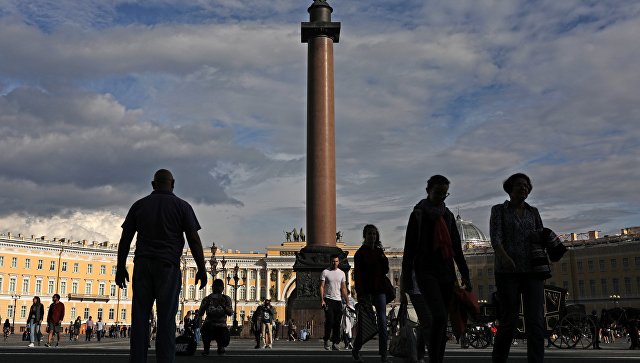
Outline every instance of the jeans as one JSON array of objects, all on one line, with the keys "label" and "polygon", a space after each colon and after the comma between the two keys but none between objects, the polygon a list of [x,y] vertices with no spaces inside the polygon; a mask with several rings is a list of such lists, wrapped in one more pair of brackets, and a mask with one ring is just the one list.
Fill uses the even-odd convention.
[{"label": "jeans", "polygon": [[325,319],[324,334],[323,339],[326,343],[331,338],[332,343],[337,344],[341,341],[340,336],[340,327],[342,316],[342,302],[340,301],[325,298],[326,307],[325,312]]},{"label": "jeans", "polygon": [[40,330],[40,324],[38,323],[33,322],[33,320],[29,320],[30,339],[31,343],[39,342]]},{"label": "jeans", "polygon": [[228,347],[230,340],[230,334],[228,329],[226,326],[222,327],[210,326],[206,322],[203,326],[202,334],[203,346],[204,352],[209,352],[211,341],[215,339],[219,352],[223,348]]},{"label": "jeans", "polygon": [[[383,293],[371,295],[373,305],[376,311],[378,332],[379,354],[386,357],[387,355],[387,350],[388,336],[386,314],[386,295]],[[359,352],[364,344],[361,334],[358,333],[355,338],[353,350],[355,352]]]},{"label": "jeans", "polygon": [[264,346],[271,346],[273,341],[272,334],[272,327],[271,323],[267,323],[263,322],[261,325],[261,330]]},{"label": "jeans", "polygon": [[448,309],[451,302],[453,291],[453,282],[449,283],[441,282],[434,276],[429,275],[418,277],[418,284],[425,304],[416,308],[420,324],[425,326],[422,328],[423,338],[427,345],[429,354],[429,363],[442,363],[444,359],[445,348],[447,340],[446,330],[448,321]]},{"label": "jeans", "polygon": [[520,294],[522,294],[522,299],[527,339],[527,355],[529,363],[542,363],[544,358],[545,327],[544,320],[544,282],[541,278],[514,274],[496,274],[496,282],[499,304],[499,324],[492,354],[493,363],[506,363],[517,326],[520,303]]},{"label": "jeans", "polygon": [[175,318],[178,306],[178,300],[181,284],[181,273],[179,267],[163,262],[146,258],[142,258],[135,261],[132,281],[133,287],[132,316],[130,352],[130,363],[146,363],[150,330],[149,322],[150,314],[154,301],[156,302],[157,322],[156,347],[156,362],[161,363],[173,363],[175,359],[175,335],[176,327]]}]

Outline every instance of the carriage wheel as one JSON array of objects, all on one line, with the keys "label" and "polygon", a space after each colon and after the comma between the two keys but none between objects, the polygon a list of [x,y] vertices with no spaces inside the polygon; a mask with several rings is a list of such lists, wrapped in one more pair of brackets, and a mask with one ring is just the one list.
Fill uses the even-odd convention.
[{"label": "carriage wheel", "polygon": [[554,346],[561,349],[565,349],[577,347],[584,349],[590,347],[593,343],[593,329],[595,329],[595,325],[585,314],[579,313],[570,313],[562,318],[554,328],[551,333],[551,341]]},{"label": "carriage wheel", "polygon": [[491,336],[490,331],[487,333],[488,328],[484,327],[476,326],[468,328],[465,334],[465,338],[468,340],[468,344],[476,349],[483,349],[487,347],[490,343],[489,337]]}]

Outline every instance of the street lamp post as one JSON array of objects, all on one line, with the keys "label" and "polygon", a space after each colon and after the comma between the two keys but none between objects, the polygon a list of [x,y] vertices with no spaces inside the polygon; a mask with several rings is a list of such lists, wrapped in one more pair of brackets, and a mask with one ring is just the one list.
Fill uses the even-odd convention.
[{"label": "street lamp post", "polygon": [[612,294],[611,296],[610,294],[610,300],[613,302],[614,306],[614,307],[618,307],[621,296],[616,294]]},{"label": "street lamp post", "polygon": [[12,333],[16,332],[15,331],[15,316],[17,312],[17,300],[21,298],[21,296],[16,294],[12,294],[11,297],[14,301],[13,308],[13,316],[12,329]]},{"label": "street lamp post", "polygon": [[237,294],[239,277],[238,274],[239,267],[237,263],[233,269],[234,273],[233,275],[234,285],[234,309],[233,322],[232,331],[233,335],[239,335],[240,331],[238,324],[237,315]]}]

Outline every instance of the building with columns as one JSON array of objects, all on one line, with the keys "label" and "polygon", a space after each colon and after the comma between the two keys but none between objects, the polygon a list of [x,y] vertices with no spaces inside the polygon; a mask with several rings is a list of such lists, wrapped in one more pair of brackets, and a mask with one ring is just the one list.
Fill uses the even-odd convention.
[{"label": "building with columns", "polygon": [[[91,315],[95,320],[100,316],[106,324],[131,324],[131,291],[135,286],[122,290],[117,288],[114,281],[117,257],[117,244],[106,242],[73,241],[65,238],[51,238],[0,233],[0,318],[15,322],[16,330],[23,331],[33,295],[39,295],[47,307],[54,292],[59,293],[66,308],[65,321],[69,322],[80,316],[84,322]],[[568,303],[584,303],[588,310],[624,306],[640,306],[640,235],[637,228],[624,228],[620,235],[601,237],[596,233],[588,233],[583,240],[571,235],[574,240],[565,242],[570,249],[560,262],[553,264],[553,277],[546,283],[566,288],[569,292]],[[293,268],[296,254],[306,242],[283,242],[278,245],[270,245],[262,252],[217,249],[216,254],[216,272],[211,264],[212,251],[205,247],[205,257],[211,278],[213,274],[225,281],[227,295],[237,298],[237,319],[240,325],[247,324],[251,315],[264,298],[270,298],[276,309],[278,319],[283,321],[289,318],[288,302],[296,286]],[[457,225],[463,240],[463,248],[470,270],[475,291],[479,299],[488,300],[495,289],[493,270],[493,253],[487,236],[472,223],[458,218]],[[211,283],[202,291],[195,284],[196,265],[189,252],[185,250],[181,260],[183,275],[183,288],[176,317],[178,321],[190,310],[197,310],[204,295],[211,293]],[[388,248],[386,252],[390,263],[390,279],[397,287],[400,275],[403,252],[400,248]],[[338,241],[337,246],[347,252],[350,265],[354,266],[353,257],[360,244],[348,245]],[[351,291],[355,296],[352,268],[347,277]],[[133,252],[126,261],[131,275],[133,268]],[[234,276],[237,267],[237,297]],[[229,325],[234,321],[230,316]]]}]

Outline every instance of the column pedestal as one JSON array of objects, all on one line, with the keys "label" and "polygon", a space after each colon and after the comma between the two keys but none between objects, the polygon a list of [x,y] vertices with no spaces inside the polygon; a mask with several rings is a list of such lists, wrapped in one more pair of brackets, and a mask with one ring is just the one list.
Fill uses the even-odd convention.
[{"label": "column pedestal", "polygon": [[[287,305],[287,317],[294,319],[299,331],[310,322],[312,329],[312,339],[322,338],[324,331],[325,314],[321,307],[320,284],[320,278],[322,271],[330,266],[330,256],[336,254],[339,256],[340,262],[339,268],[348,274],[350,267],[347,260],[348,252],[342,251],[339,247],[316,246],[308,246],[303,248],[300,252],[296,253],[296,260],[293,268],[296,274],[296,287],[292,294]],[[351,288],[347,286],[348,291]]]}]

